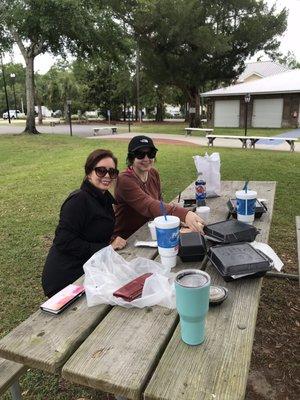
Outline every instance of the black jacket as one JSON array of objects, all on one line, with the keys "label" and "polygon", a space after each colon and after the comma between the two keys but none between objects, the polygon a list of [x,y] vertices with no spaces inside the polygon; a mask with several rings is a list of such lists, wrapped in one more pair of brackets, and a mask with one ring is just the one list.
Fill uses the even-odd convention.
[{"label": "black jacket", "polygon": [[73,282],[83,274],[83,264],[96,252],[109,244],[114,229],[115,219],[112,203],[113,205],[114,200],[112,196],[108,191],[104,193],[98,189],[86,179],[82,184],[80,189],[70,194],[61,207],[59,224],[56,229],[54,241],[47,257],[42,276],[42,284],[44,291],[47,296],[51,296],[69,284]]}]

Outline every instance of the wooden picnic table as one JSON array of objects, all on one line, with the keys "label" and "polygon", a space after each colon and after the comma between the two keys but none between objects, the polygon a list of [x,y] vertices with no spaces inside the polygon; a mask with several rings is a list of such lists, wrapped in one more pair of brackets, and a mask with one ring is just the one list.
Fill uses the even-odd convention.
[{"label": "wooden picnic table", "polygon": [[[44,371],[61,373],[64,378],[72,382],[111,393],[130,399],[140,399],[143,395],[146,400],[166,399],[173,400],[198,400],[202,399],[231,400],[244,398],[252,349],[262,278],[248,279],[225,283],[209,263],[206,269],[212,277],[212,283],[226,286],[229,290],[229,297],[222,305],[209,310],[207,321],[205,342],[199,346],[188,346],[181,341],[178,316],[176,311],[157,306],[143,309],[128,309],[103,305],[88,308],[84,297],[60,315],[52,316],[38,311],[18,326],[0,341],[0,356]],[[256,240],[267,243],[271,224],[276,182],[252,182],[252,186],[258,193],[258,197],[268,199],[268,212],[254,223],[261,231]],[[222,182],[222,197],[206,200],[212,211],[211,222],[225,220],[228,212],[226,204],[227,199],[234,196],[235,191],[243,186],[243,182],[228,182]],[[150,233],[146,225],[129,238],[127,247],[119,252],[128,260],[140,256],[152,259],[157,258],[157,249],[134,247],[135,240],[150,240]],[[174,272],[184,268],[200,267],[200,263],[182,263],[179,259]],[[182,194],[182,198],[190,198],[194,193],[194,188],[192,183]]]}]

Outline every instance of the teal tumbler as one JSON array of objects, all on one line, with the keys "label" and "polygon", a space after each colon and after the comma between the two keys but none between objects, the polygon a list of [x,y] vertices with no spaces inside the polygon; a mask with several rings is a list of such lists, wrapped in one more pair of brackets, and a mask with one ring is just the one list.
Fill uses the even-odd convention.
[{"label": "teal tumbler", "polygon": [[177,310],[180,317],[181,337],[184,342],[190,345],[199,345],[204,341],[205,335],[205,320],[209,307],[210,276],[206,272],[195,269],[189,269],[178,272],[175,278],[176,304]]}]

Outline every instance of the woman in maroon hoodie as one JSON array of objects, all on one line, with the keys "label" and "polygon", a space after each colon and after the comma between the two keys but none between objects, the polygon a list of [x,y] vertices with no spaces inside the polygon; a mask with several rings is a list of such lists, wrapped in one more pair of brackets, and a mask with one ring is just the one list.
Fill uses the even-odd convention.
[{"label": "woman in maroon hoodie", "polygon": [[[132,138],[128,146],[127,164],[128,168],[119,175],[116,183],[115,196],[116,203],[115,208],[116,223],[115,227],[114,236],[120,236],[126,239],[148,221],[156,217],[161,215],[160,203],[161,197],[161,187],[159,173],[153,166],[157,151],[152,139],[146,136],[137,136]],[[193,231],[202,231],[204,222],[198,215],[179,206],[172,203],[168,204],[164,203],[166,210],[169,215],[175,215]]]}]

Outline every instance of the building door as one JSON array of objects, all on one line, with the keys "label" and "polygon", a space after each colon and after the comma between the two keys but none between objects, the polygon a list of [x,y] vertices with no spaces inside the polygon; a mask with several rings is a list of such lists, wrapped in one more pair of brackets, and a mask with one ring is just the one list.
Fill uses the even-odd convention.
[{"label": "building door", "polygon": [[214,127],[239,127],[240,100],[215,100],[214,119]]},{"label": "building door", "polygon": [[280,128],[282,123],[283,105],[283,99],[254,99],[253,103],[252,126],[258,128],[258,127],[263,128]]}]

